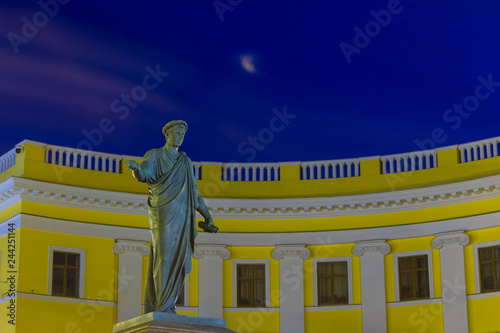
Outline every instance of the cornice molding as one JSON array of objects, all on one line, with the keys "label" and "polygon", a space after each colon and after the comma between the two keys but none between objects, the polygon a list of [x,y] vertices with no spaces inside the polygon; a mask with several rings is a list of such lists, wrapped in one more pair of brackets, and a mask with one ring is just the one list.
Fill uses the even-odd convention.
[{"label": "cornice molding", "polygon": [[113,252],[118,255],[127,254],[137,254],[143,257],[150,255],[150,249],[144,242],[131,240],[116,240],[116,242],[113,246]]},{"label": "cornice molding", "polygon": [[352,253],[356,256],[360,257],[368,253],[380,254],[385,255],[389,254],[391,249],[389,244],[384,240],[372,240],[368,241],[357,242],[357,245],[353,247]]},{"label": "cornice molding", "polygon": [[[310,218],[361,215],[388,213],[445,206],[500,197],[500,175],[495,175],[478,179],[442,185],[405,190],[355,195],[326,197],[274,199],[245,199],[205,198],[205,202],[214,219],[255,219]],[[63,185],[15,177],[10,177],[0,184],[0,211],[20,201],[36,202],[46,204],[75,208],[118,213],[147,216],[147,195],[112,191],[91,189],[82,187]]]},{"label": "cornice molding", "polygon": [[202,244],[198,244],[195,249],[193,256],[194,258],[199,260],[204,258],[206,256],[211,256],[220,257],[220,259],[225,260],[229,259],[230,255],[230,251],[225,248],[225,245]]},{"label": "cornice molding", "polygon": [[310,256],[310,251],[306,248],[304,244],[298,245],[295,244],[291,245],[276,245],[276,248],[272,252],[272,259],[279,260],[293,258],[299,258],[306,261]]},{"label": "cornice molding", "polygon": [[470,240],[468,235],[462,230],[458,231],[444,233],[436,234],[434,239],[432,240],[431,244],[434,249],[439,250],[444,247],[452,245],[459,245],[464,246],[468,245]]}]

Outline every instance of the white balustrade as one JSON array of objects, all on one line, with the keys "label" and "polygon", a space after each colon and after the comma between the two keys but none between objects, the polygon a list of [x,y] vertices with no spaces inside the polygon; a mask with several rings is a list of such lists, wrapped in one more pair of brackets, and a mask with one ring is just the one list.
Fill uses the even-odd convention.
[{"label": "white balustrade", "polygon": [[500,137],[495,137],[493,138],[487,139],[459,145],[458,148],[460,152],[461,158],[461,163],[463,163],[480,160],[493,157],[497,157],[500,143]]},{"label": "white balustrade", "polygon": [[360,175],[360,162],[358,158],[352,159],[326,160],[319,161],[315,161],[301,162],[302,175],[302,179],[326,179],[335,178],[356,177]]},{"label": "white balustrade", "polygon": [[120,173],[120,162],[124,158],[120,155],[109,154],[85,150],[76,149],[58,146],[47,145],[45,148],[45,162],[48,163],[62,166],[73,167],[83,169],[115,173]]},{"label": "white balustrade", "polygon": [[200,180],[201,178],[201,169],[202,163],[200,162],[192,162],[193,166],[194,176],[196,180]]},{"label": "white balustrade", "polygon": [[0,173],[2,173],[16,164],[16,150],[15,148],[0,157]]},{"label": "white balustrade", "polygon": [[399,154],[386,155],[379,157],[382,163],[383,169],[383,174],[420,170],[433,168],[437,167],[437,152],[434,148],[430,150],[425,150]]},{"label": "white balustrade", "polygon": [[223,173],[222,180],[227,181],[275,181],[279,180],[279,163],[222,163],[222,167]]}]

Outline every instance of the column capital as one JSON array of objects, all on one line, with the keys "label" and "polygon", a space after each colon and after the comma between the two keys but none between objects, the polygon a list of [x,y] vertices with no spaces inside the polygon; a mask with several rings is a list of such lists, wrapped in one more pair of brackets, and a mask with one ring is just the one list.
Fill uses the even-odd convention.
[{"label": "column capital", "polygon": [[360,257],[367,253],[371,253],[387,255],[391,249],[389,244],[384,240],[372,240],[368,241],[355,242],[358,244],[354,246],[352,252],[356,256]]},{"label": "column capital", "polygon": [[199,260],[204,258],[206,256],[218,256],[223,260],[229,259],[230,255],[230,251],[225,248],[226,245],[204,244],[197,244],[194,252],[193,255],[194,258]]},{"label": "column capital", "polygon": [[463,229],[458,231],[448,232],[435,234],[435,238],[432,240],[431,244],[434,249],[439,250],[445,246],[454,245],[458,245],[465,246],[469,244],[469,237]]},{"label": "column capital", "polygon": [[115,244],[113,246],[113,252],[118,255],[127,254],[138,254],[142,256],[148,256],[150,252],[150,248],[146,244],[145,242],[139,241],[129,240],[125,240],[117,239]]},{"label": "column capital", "polygon": [[308,259],[310,255],[310,251],[306,248],[304,244],[293,244],[289,245],[276,245],[276,248],[272,252],[272,258],[276,260],[291,258],[300,258],[303,260]]}]

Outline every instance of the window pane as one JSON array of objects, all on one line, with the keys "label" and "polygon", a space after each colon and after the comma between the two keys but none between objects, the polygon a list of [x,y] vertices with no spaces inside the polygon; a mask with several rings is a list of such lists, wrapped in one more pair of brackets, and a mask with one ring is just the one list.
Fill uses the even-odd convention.
[{"label": "window pane", "polygon": [[254,277],[257,278],[265,278],[265,265],[255,265],[254,268]]},{"label": "window pane", "polygon": [[482,264],[481,267],[481,276],[482,286],[483,291],[494,290],[495,286],[494,275],[494,264],[492,263],[488,263],[486,264]]},{"label": "window pane", "polygon": [[496,252],[495,257],[496,259],[500,259],[500,246],[495,248],[495,254]]},{"label": "window pane", "polygon": [[261,279],[261,280],[254,280],[253,297],[253,305],[256,306],[265,306],[265,281]]},{"label": "window pane", "polygon": [[347,304],[348,302],[348,295],[347,280],[347,276],[338,276],[334,278],[334,291],[335,293],[334,298],[335,304]]},{"label": "window pane", "polygon": [[241,278],[250,278],[251,276],[251,266],[249,265],[237,265],[238,277]]},{"label": "window pane", "polygon": [[427,268],[428,266],[428,262],[427,255],[423,256],[419,256],[415,258],[416,264],[416,268]]},{"label": "window pane", "polygon": [[332,286],[332,282],[331,278],[318,278],[318,304],[332,304],[333,302],[332,294],[333,294]]},{"label": "window pane", "polygon": [[335,263],[334,264],[334,274],[337,275],[342,275],[347,274],[347,262],[337,262]]},{"label": "window pane", "polygon": [[63,265],[67,264],[65,262],[66,254],[61,252],[53,252],[53,264],[58,265]]},{"label": "window pane", "polygon": [[496,290],[500,290],[500,261],[497,261],[496,264],[496,271],[497,275],[496,273],[497,280],[496,283],[497,281],[495,288]]},{"label": "window pane", "polygon": [[480,256],[480,261],[485,261],[492,260],[493,258],[492,248],[484,248],[479,250]]},{"label": "window pane", "polygon": [[238,306],[250,306],[250,281],[246,280],[243,280],[238,282]]},{"label": "window pane", "polygon": [[402,270],[410,270],[413,268],[412,257],[400,257],[399,259],[398,257],[399,269]]},{"label": "window pane", "polygon": [[428,298],[429,296],[429,277],[427,269],[422,271],[418,271],[416,272],[417,276],[416,291],[416,297],[419,298]]},{"label": "window pane", "polygon": [[52,282],[52,294],[55,295],[62,295],[63,293],[63,289],[64,269],[60,268],[55,268],[53,269]]},{"label": "window pane", "polygon": [[318,274],[321,275],[331,275],[333,272],[332,263],[328,262],[324,263],[318,263],[317,266]]},{"label": "window pane", "polygon": [[68,268],[67,271],[67,277],[66,284],[67,282],[66,291],[66,296],[74,297],[78,296],[76,292],[78,291],[77,285],[78,281],[77,276],[77,270],[73,268]]},{"label": "window pane", "polygon": [[413,275],[410,271],[406,273],[401,273],[400,276],[401,299],[403,299],[414,298],[413,283],[412,279]]},{"label": "window pane", "polygon": [[67,265],[69,266],[76,267],[78,265],[79,259],[79,254],[71,253],[67,253]]}]

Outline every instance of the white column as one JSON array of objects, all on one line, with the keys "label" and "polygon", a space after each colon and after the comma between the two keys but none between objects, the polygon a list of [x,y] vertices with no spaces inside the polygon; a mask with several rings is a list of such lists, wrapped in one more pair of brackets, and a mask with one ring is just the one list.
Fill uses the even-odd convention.
[{"label": "white column", "polygon": [[384,256],[390,252],[390,246],[383,240],[374,240],[370,241],[357,242],[352,251],[354,255],[360,257],[361,275],[362,311],[362,324],[364,333],[387,333],[386,304],[385,277],[384,260]]},{"label": "white column", "polygon": [[198,244],[193,255],[193,257],[199,260],[199,317],[223,318],[223,271],[222,262],[230,257],[230,252],[222,245]]},{"label": "white column", "polygon": [[142,278],[142,257],[149,255],[150,251],[149,247],[143,242],[139,241],[125,240],[116,240],[113,249],[114,253],[119,255],[118,280],[117,315],[117,322],[121,322],[141,315]]},{"label": "white column", "polygon": [[432,247],[437,250],[440,250],[441,274],[443,314],[444,333],[452,333],[468,332],[468,323],[467,300],[465,285],[465,274],[464,253],[463,246],[469,244],[469,238],[462,230],[453,232],[436,234],[432,242]]},{"label": "white column", "polygon": [[303,260],[309,258],[311,252],[303,245],[277,245],[273,251],[272,256],[275,260],[279,260],[280,288],[280,332],[293,333],[303,333],[305,328],[304,325],[304,296],[303,273]]}]

